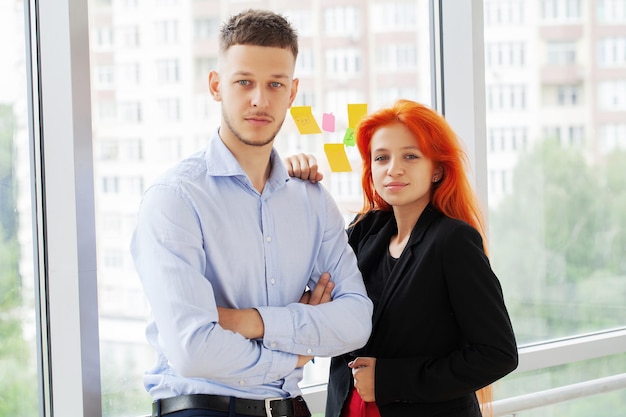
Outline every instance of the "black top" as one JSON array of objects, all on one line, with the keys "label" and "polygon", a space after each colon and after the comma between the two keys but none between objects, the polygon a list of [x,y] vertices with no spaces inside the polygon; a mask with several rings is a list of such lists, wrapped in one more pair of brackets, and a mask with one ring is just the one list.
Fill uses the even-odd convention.
[{"label": "black top", "polygon": [[516,343],[510,320],[504,302],[500,283],[491,268],[483,249],[483,243],[478,231],[466,223],[446,217],[429,205],[420,217],[402,254],[391,270],[386,267],[390,238],[398,232],[392,212],[370,212],[348,231],[350,243],[355,251],[369,295],[375,302],[372,333],[366,346],[357,352],[331,359],[326,417],[338,417],[353,383],[347,363],[356,356],[371,356],[377,358],[375,373],[376,401],[382,417],[409,416],[430,416],[441,413],[447,416],[469,417],[480,416],[475,391],[506,375],[517,367],[518,359]]}]

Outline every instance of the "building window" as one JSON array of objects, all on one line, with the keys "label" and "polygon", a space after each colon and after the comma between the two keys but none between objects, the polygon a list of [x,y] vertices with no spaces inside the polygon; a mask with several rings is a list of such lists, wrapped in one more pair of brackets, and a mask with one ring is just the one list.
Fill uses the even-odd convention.
[{"label": "building window", "polygon": [[166,59],[162,60],[158,60],[156,63],[157,78],[157,82],[162,83],[175,83],[180,81],[179,61],[176,59]]},{"label": "building window", "polygon": [[417,50],[415,44],[388,44],[378,46],[376,50],[376,57],[377,69],[381,71],[398,71],[415,70],[417,67]]},{"label": "building window", "polygon": [[615,150],[622,150],[626,151],[626,123],[607,123],[601,125],[599,131],[599,150],[605,154]]},{"label": "building window", "polygon": [[180,99],[176,98],[165,98],[157,100],[157,107],[159,116],[162,121],[177,121],[181,119]]},{"label": "building window", "polygon": [[315,25],[315,21],[312,14],[310,10],[304,10],[288,10],[284,13],[289,19],[292,24],[297,30],[300,37],[307,36],[312,36],[316,33]]},{"label": "building window", "polygon": [[155,23],[156,36],[156,40],[157,44],[174,44],[178,43],[179,39],[178,26],[178,21],[174,20],[163,20]]},{"label": "building window", "polygon": [[139,28],[133,24],[129,26],[121,26],[116,28],[116,35],[118,39],[119,47],[124,48],[128,48],[133,49],[138,47],[140,43],[139,34]]},{"label": "building window", "polygon": [[576,43],[572,41],[562,41],[554,42],[547,42],[547,61],[548,65],[560,66],[563,65],[571,65],[576,63]]},{"label": "building window", "polygon": [[626,23],[626,0],[597,0],[597,14],[598,22],[601,23],[613,24]]},{"label": "building window", "polygon": [[512,84],[510,85],[491,85],[487,87],[487,108],[494,111],[511,110],[522,110],[526,108],[526,86]]},{"label": "building window", "polygon": [[525,66],[525,44],[522,42],[490,42],[485,44],[485,55],[486,67],[491,69],[498,68],[520,68]]},{"label": "building window", "polygon": [[118,84],[123,85],[138,85],[140,82],[140,64],[136,62],[126,62],[117,64],[117,76],[116,80]]},{"label": "building window", "polygon": [[94,89],[111,89],[114,85],[115,77],[115,73],[113,65],[99,65],[95,67],[95,72]]},{"label": "building window", "polygon": [[198,18],[194,20],[194,36],[196,40],[215,40],[219,32],[220,27],[220,23],[219,18],[215,17],[210,18],[206,17],[204,18]]},{"label": "building window", "polygon": [[415,30],[417,23],[417,19],[416,10],[414,2],[408,1],[395,2],[375,3],[372,8],[370,23],[374,32],[390,32]]},{"label": "building window", "polygon": [[303,48],[299,51],[298,58],[296,64],[296,76],[313,75],[315,70],[315,65],[313,51],[311,48]]},{"label": "building window", "polygon": [[142,119],[141,103],[134,101],[130,101],[126,102],[122,102],[118,104],[118,118],[120,122],[125,123],[141,123]]},{"label": "building window", "polygon": [[626,66],[626,37],[622,36],[623,37],[609,37],[603,38],[598,41],[598,65],[605,68],[614,67],[622,67]]},{"label": "building window", "polygon": [[93,32],[95,36],[94,37],[94,44],[97,49],[107,49],[113,47],[113,31],[111,27],[107,26],[102,26],[100,27],[96,27]]},{"label": "building window", "polygon": [[324,11],[324,23],[325,35],[330,36],[360,36],[360,12],[359,8],[348,6],[339,6],[337,7],[329,8]]},{"label": "building window", "polygon": [[344,48],[342,49],[327,49],[325,53],[326,61],[326,76],[329,78],[335,78],[344,79],[354,77],[362,72],[361,54],[360,50],[353,48]]},{"label": "building window", "polygon": [[120,145],[123,150],[121,154],[121,160],[124,162],[131,162],[144,161],[143,140],[138,138],[134,139],[124,139],[120,141]]},{"label": "building window", "polygon": [[544,23],[573,23],[581,21],[581,0],[541,0],[541,15]]},{"label": "building window", "polygon": [[557,104],[560,106],[577,106],[579,99],[579,86],[575,85],[558,85],[557,88]]},{"label": "building window", "polygon": [[598,85],[598,105],[601,110],[610,111],[626,111],[626,80],[611,80],[607,81],[601,81]]},{"label": "building window", "polygon": [[102,161],[117,161],[119,157],[119,148],[118,141],[114,139],[103,139],[98,142],[97,147],[98,151],[96,155],[96,159]]}]

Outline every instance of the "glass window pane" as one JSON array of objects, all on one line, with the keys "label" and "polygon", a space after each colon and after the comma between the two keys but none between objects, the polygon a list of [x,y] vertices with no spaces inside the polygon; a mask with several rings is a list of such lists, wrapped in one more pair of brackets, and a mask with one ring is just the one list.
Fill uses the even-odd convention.
[{"label": "glass window pane", "polygon": [[[526,396],[532,393],[554,389],[566,390],[561,387],[582,383],[612,376],[618,370],[626,370],[626,354],[618,354],[605,357],[531,371],[515,373],[496,383],[494,391],[498,398],[510,398],[520,396]],[[626,393],[625,389],[609,390],[607,385],[602,388],[603,393],[565,400],[556,403],[528,409],[515,413],[515,417],[550,417],[554,416],[581,417],[595,416],[610,417],[621,417],[626,409]],[[530,405],[530,400],[526,400],[526,405]]]},{"label": "glass window pane", "polygon": [[[148,414],[151,401],[142,384],[143,371],[154,365],[154,354],[145,341],[144,329],[149,311],[128,250],[135,217],[143,189],[168,166],[202,148],[220,119],[219,105],[207,94],[207,74],[216,64],[218,26],[230,15],[249,6],[245,3],[228,1],[180,0],[176,2],[94,1],[90,6],[94,157],[101,349],[103,415],[107,417]],[[360,159],[354,148],[346,148],[354,172],[331,174],[324,157],[323,143],[341,142],[348,126],[347,104],[366,103],[373,109],[403,96],[431,104],[429,0],[357,2],[347,7],[330,2],[301,2],[260,0],[253,7],[281,10],[295,25],[300,36],[300,51],[296,71],[301,83],[295,105],[312,106],[312,111],[321,127],[324,112],[335,116],[335,129],[318,135],[301,136],[289,115],[275,144],[282,155],[304,152],[316,154],[326,176],[325,183],[350,220],[362,201],[360,187]],[[320,359],[306,368],[304,385],[326,383],[328,360]],[[383,19],[369,19],[375,15]]]},{"label": "glass window pane", "polygon": [[31,198],[33,178],[31,179],[27,92],[26,85],[24,7],[22,1],[0,2],[0,75],[0,165],[0,394],[0,416],[13,416],[36,417],[40,415],[38,364],[35,287],[35,268],[33,252],[33,232]]},{"label": "glass window pane", "polygon": [[[588,13],[583,13],[582,2],[574,0],[542,0],[538,9],[532,1],[485,1],[485,49],[490,245],[493,266],[502,282],[518,340],[522,344],[626,326],[626,261],[626,186],[624,171],[626,164],[626,63],[623,50],[626,26],[618,25],[606,18],[607,6],[623,20],[622,2],[592,2]],[[507,25],[500,25],[501,17],[516,15],[524,19],[507,19]]]}]

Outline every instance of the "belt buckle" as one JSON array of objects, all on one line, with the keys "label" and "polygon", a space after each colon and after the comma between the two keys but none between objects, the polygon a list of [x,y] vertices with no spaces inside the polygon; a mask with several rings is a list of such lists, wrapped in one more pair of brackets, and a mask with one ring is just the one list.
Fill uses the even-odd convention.
[{"label": "belt buckle", "polygon": [[284,399],[280,397],[273,397],[271,398],[266,398],[264,401],[265,407],[266,417],[275,417],[272,415],[272,411],[271,402],[274,401],[280,401]]}]

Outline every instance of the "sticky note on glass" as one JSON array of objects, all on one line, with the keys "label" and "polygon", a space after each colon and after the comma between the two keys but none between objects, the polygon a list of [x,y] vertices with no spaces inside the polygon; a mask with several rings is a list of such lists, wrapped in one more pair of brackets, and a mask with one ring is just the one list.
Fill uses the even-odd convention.
[{"label": "sticky note on glass", "polygon": [[346,146],[355,146],[354,129],[352,128],[347,128],[345,134],[344,133],[343,144]]},{"label": "sticky note on glass", "polygon": [[327,132],[334,132],[335,130],[335,116],[331,113],[324,113],[322,116],[322,129]]},{"label": "sticky note on glass", "polygon": [[364,117],[367,113],[367,104],[348,104],[348,118],[349,122],[348,127],[355,128],[360,119]]},{"label": "sticky note on glass", "polygon": [[294,106],[296,107],[291,107],[290,111],[293,119],[301,135],[302,134],[314,134],[321,133],[321,130],[314,117],[312,113],[311,106]]},{"label": "sticky note on glass", "polygon": [[325,143],[324,146],[324,150],[326,154],[328,162],[332,172],[350,172],[352,171],[345,149],[344,145],[341,143]]}]

